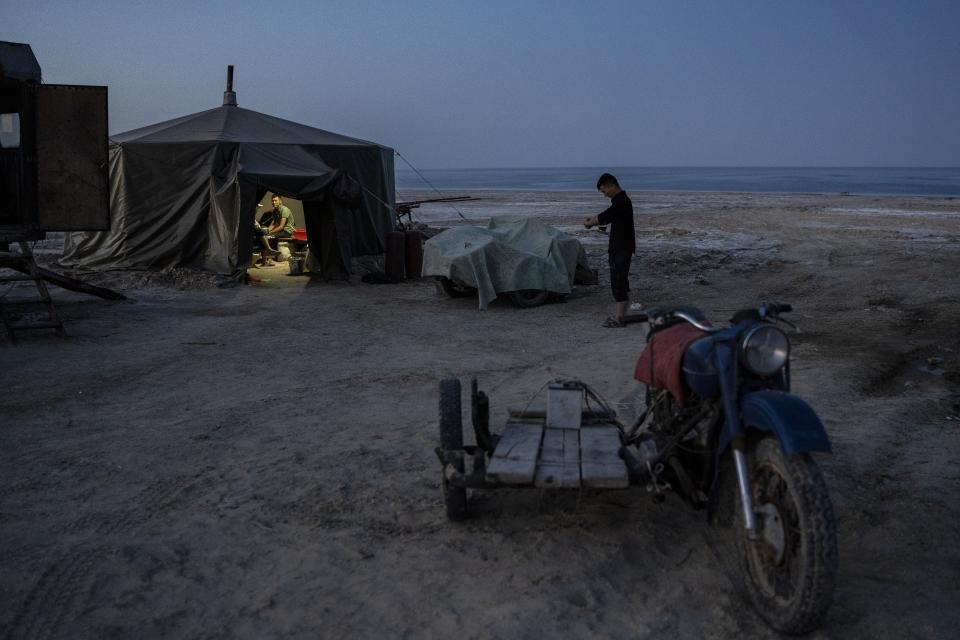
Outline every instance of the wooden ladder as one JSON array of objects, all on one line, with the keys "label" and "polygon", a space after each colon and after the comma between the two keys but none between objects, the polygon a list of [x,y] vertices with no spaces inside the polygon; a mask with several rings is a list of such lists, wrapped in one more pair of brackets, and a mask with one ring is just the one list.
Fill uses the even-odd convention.
[{"label": "wooden ladder", "polygon": [[[16,332],[29,330],[54,329],[59,337],[65,336],[63,324],[57,314],[42,275],[27,242],[19,241],[20,253],[3,252],[0,244],[0,267],[7,267],[20,272],[11,276],[0,276],[0,283],[33,280],[37,289],[39,300],[6,302],[0,297],[0,315],[11,342],[16,344]],[[26,307],[38,305],[43,307],[42,312],[14,311],[10,307]],[[38,315],[46,317],[36,319],[31,317]]]}]

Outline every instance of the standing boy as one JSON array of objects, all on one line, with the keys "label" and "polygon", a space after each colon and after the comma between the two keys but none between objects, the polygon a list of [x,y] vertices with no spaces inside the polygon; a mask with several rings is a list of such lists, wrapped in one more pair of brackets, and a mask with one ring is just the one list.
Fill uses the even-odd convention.
[{"label": "standing boy", "polygon": [[629,272],[632,256],[636,250],[632,202],[613,175],[604,172],[597,181],[597,188],[603,195],[611,200],[611,205],[605,211],[585,221],[585,228],[591,228],[598,225],[610,225],[608,252],[612,292],[615,303],[615,313],[604,321],[603,326],[610,328],[625,327],[624,318],[628,307],[629,291]]}]

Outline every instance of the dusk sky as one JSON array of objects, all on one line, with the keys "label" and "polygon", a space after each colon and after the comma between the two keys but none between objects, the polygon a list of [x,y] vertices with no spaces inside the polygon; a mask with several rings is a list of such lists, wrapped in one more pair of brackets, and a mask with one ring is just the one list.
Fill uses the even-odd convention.
[{"label": "dusk sky", "polygon": [[611,166],[960,166],[960,1],[700,1],[569,2],[499,1],[188,2],[3,0],[0,40],[29,43],[40,62],[45,83],[108,85],[111,134],[221,105],[228,63],[235,65],[235,89],[242,107],[392,146],[420,168]]}]

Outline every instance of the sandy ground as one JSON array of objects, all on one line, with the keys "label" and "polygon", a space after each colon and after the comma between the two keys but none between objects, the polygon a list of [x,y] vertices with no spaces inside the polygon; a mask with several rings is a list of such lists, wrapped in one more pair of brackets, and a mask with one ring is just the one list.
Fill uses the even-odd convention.
[{"label": "sandy ground", "polygon": [[[268,638],[501,638],[774,637],[731,584],[722,536],[675,498],[658,507],[642,489],[590,494],[503,491],[472,495],[473,519],[454,525],[444,519],[435,454],[438,379],[477,376],[492,400],[492,424],[497,431],[509,406],[521,404],[547,380],[559,376],[582,378],[628,414],[637,388],[630,375],[644,340],[641,325],[612,330],[599,327],[609,308],[603,236],[577,228],[579,220],[604,205],[596,193],[488,193],[457,208],[474,223],[494,213],[531,213],[580,234],[601,274],[601,286],[579,287],[565,302],[522,311],[499,301],[480,313],[475,300],[441,298],[429,282],[388,285],[316,282],[284,274],[285,267],[258,270],[258,285],[222,289],[212,279],[174,274],[106,274],[90,281],[122,288],[131,301],[114,303],[54,289],[69,337],[38,334],[12,347],[0,336],[0,550],[0,634],[12,638]],[[631,270],[634,301],[696,303],[719,321],[740,307],[767,300],[792,302],[802,333],[794,337],[794,388],[819,411],[834,444],[834,454],[817,456],[830,486],[838,519],[840,570],[833,608],[817,638],[948,638],[960,627],[960,345],[957,314],[960,309],[960,201],[951,199],[708,194],[635,194],[640,256]],[[433,225],[463,223],[451,208],[425,204],[416,215]],[[30,291],[0,284],[9,300]]]}]

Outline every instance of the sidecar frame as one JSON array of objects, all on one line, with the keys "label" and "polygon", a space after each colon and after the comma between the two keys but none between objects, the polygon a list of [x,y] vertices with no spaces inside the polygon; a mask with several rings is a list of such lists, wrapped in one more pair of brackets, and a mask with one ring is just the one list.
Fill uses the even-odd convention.
[{"label": "sidecar frame", "polygon": [[503,433],[495,434],[489,430],[489,397],[477,388],[477,382],[474,378],[471,382],[471,410],[472,424],[477,444],[454,449],[437,448],[436,453],[443,467],[443,478],[450,486],[467,489],[491,490],[508,488],[561,489],[624,489],[639,482],[621,455],[624,442],[614,413],[603,408],[581,406],[579,428],[556,428],[547,424],[547,410],[541,406],[530,406],[519,409],[510,409]]}]

